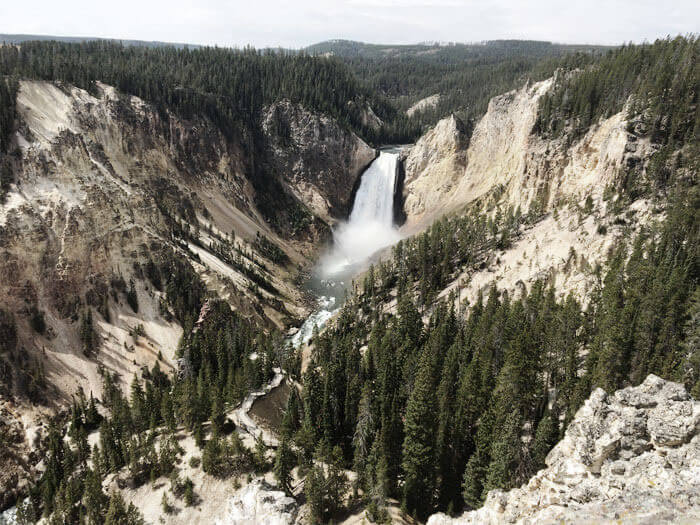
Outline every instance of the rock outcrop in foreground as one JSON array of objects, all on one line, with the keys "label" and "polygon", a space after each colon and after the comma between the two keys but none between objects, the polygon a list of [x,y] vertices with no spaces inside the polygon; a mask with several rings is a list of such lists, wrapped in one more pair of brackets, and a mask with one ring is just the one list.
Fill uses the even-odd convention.
[{"label": "rock outcrop in foreground", "polygon": [[234,497],[229,500],[229,505],[226,516],[215,523],[219,525],[288,525],[296,522],[298,507],[294,499],[286,496],[284,492],[275,490],[264,481],[255,481],[240,489]]},{"label": "rock outcrop in foreground", "polygon": [[623,389],[610,396],[598,388],[578,412],[567,430],[564,438],[549,454],[546,461],[547,466],[531,479],[528,484],[505,493],[498,490],[489,492],[485,506],[453,520],[443,514],[432,515],[427,525],[497,524],[504,523],[700,523],[700,402],[692,399],[682,385],[651,375],[640,386]]}]

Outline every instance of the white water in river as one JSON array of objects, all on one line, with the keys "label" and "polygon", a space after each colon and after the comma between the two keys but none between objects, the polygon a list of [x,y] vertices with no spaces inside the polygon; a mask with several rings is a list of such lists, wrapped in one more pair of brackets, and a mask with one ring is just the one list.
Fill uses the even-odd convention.
[{"label": "white water in river", "polygon": [[[384,150],[362,175],[349,219],[334,230],[334,244],[328,254],[321,258],[317,275],[328,290],[343,288],[343,280],[351,278],[364,262],[379,250],[395,243],[401,238],[393,223],[394,212],[393,206],[398,164],[398,152],[394,150]],[[289,341],[293,347],[298,347],[308,342],[313,334],[314,327],[320,328],[330,319],[340,306],[343,298],[323,295],[322,291],[319,295],[319,308],[309,316],[299,330]]]}]

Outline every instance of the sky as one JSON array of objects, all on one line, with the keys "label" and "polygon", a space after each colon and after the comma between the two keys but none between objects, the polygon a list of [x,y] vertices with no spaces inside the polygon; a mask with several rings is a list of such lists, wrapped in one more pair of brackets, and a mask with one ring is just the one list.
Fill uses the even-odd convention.
[{"label": "sky", "polygon": [[100,37],[229,46],[281,47],[300,48],[324,40],[339,38],[376,43],[402,44],[424,42],[473,42],[505,38],[546,40],[564,43],[618,44],[625,42],[639,42],[665,36],[700,32],[700,0],[341,0],[114,0],[1,0],[0,5],[0,33]]}]

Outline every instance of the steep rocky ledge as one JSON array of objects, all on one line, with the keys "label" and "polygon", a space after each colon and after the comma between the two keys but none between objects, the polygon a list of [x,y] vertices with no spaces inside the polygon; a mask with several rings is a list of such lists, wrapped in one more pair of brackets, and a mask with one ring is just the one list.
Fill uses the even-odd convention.
[{"label": "steep rocky ledge", "polygon": [[318,216],[328,222],[348,215],[353,191],[361,174],[376,156],[376,151],[353,133],[341,127],[330,117],[310,112],[301,106],[284,100],[265,108],[262,127],[269,138],[269,161],[275,171],[285,182],[292,192]]},{"label": "steep rocky ledge", "polygon": [[539,472],[525,485],[507,492],[496,490],[489,493],[483,507],[453,520],[443,514],[432,515],[427,525],[448,525],[524,523],[552,524],[567,523],[696,523],[700,521],[700,402],[693,400],[682,385],[651,375],[641,385],[620,390],[610,396],[600,389],[595,390],[571,422],[563,438],[548,455],[545,468]]}]

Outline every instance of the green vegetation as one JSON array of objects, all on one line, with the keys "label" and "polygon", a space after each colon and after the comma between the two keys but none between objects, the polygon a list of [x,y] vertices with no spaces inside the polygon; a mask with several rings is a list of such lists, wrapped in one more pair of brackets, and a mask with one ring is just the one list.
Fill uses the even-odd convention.
[{"label": "green vegetation", "polygon": [[0,75],[0,204],[4,201],[5,195],[8,190],[13,180],[12,170],[8,154],[9,150],[11,134],[13,130],[16,116],[16,95],[18,88],[18,84],[17,80],[11,77],[7,78]]},{"label": "green vegetation", "polygon": [[[383,95],[389,104],[399,109],[398,116],[386,126],[393,130],[389,135],[397,142],[412,142],[420,132],[451,113],[455,113],[465,122],[477,119],[485,113],[490,98],[521,86],[528,80],[537,81],[551,76],[557,67],[572,63],[579,64],[593,61],[605,48],[594,46],[559,45],[547,42],[505,40],[473,44],[427,45],[374,45],[348,41],[333,41],[321,43],[307,48],[308,52],[318,54],[330,53],[339,57],[372,92]],[[417,101],[435,94],[441,95],[438,104],[408,119],[403,113]]]},{"label": "green vegetation", "polygon": [[10,137],[14,126],[16,107],[15,108],[16,95],[18,88],[18,83],[16,79],[12,78],[0,78],[0,155],[7,153],[9,147]]},{"label": "green vegetation", "polygon": [[654,143],[676,147],[682,144],[692,144],[700,139],[700,110],[698,104],[700,85],[700,37],[690,36],[656,41],[652,44],[629,45],[610,51],[598,61],[580,71],[571,71],[582,64],[572,64],[558,75],[554,89],[541,99],[535,130],[545,136],[557,136],[566,133],[575,138],[583,134],[592,123],[622,111],[627,103],[627,115],[633,130],[649,136]]},{"label": "green vegetation", "polygon": [[41,359],[32,358],[19,343],[19,338],[15,315],[10,312],[0,308],[0,395],[11,399],[15,395],[28,398],[31,402],[39,402],[42,398],[42,394],[46,386],[44,366]]},{"label": "green vegetation", "polygon": [[257,231],[254,243],[258,251],[265,257],[272,262],[279,265],[283,265],[288,263],[289,259],[285,252],[276,244],[268,239],[265,235]]},{"label": "green vegetation", "polygon": [[194,50],[169,47],[153,48],[121,45],[117,43],[94,41],[76,44],[55,42],[25,42],[20,47],[8,46],[0,48],[0,74],[48,80],[58,80],[94,91],[94,82],[100,81],[116,87],[122,92],[140,97],[163,109],[172,109],[185,119],[200,115],[206,116],[230,138],[246,135],[246,127],[256,126],[263,105],[285,98],[330,115],[362,132],[361,118],[346,102],[369,96],[337,60],[313,58],[302,54],[265,51],[204,48]]},{"label": "green vegetation", "polygon": [[[168,304],[185,330],[178,352],[179,369],[175,377],[170,378],[160,370],[159,363],[132,381],[128,398],[121,392],[118,376],[102,370],[103,388],[101,402],[108,415],[101,418],[92,395],[88,401],[80,391],[72,406],[67,427],[70,440],[64,440],[66,422],[58,418],[51,426],[47,440],[41,449],[46,450],[47,468],[31,491],[22,511],[23,520],[32,521],[45,514],[58,523],[94,523],[104,520],[116,523],[139,523],[137,512],[114,495],[109,497],[102,492],[101,481],[109,472],[126,471],[131,486],[138,486],[164,476],[170,476],[173,494],[189,505],[194,504],[197,497],[191,480],[177,478],[177,469],[183,452],[174,434],[180,425],[201,436],[203,470],[216,476],[225,477],[251,471],[257,467],[252,453],[245,448],[234,432],[229,439],[224,434],[232,430],[225,422],[224,406],[238,403],[248,391],[258,388],[273,376],[272,366],[282,366],[285,354],[277,337],[264,333],[235,313],[222,301],[205,301],[203,285],[190,265],[174,257],[165,257],[149,266],[150,277],[164,283]],[[92,334],[92,320],[89,308],[81,317],[81,339],[86,346]],[[99,428],[99,444],[90,449],[86,435]],[[12,335],[12,319],[3,314],[2,331]],[[211,420],[211,436],[205,441],[202,426]],[[258,357],[250,360],[251,353],[256,353]]]},{"label": "green vegetation", "polygon": [[[586,309],[572,297],[557,300],[552,286],[539,281],[517,301],[493,288],[461,315],[451,296],[447,303],[423,302],[430,292],[445,284],[425,285],[443,274],[430,257],[443,255],[448,261],[441,268],[459,268],[463,252],[456,248],[461,235],[473,235],[459,219],[438,223],[433,229],[396,248],[393,261],[367,276],[363,292],[344,306],[335,325],[316,337],[312,361],[305,375],[302,423],[296,438],[299,448],[307,441],[341,447],[344,466],[358,469],[358,486],[368,495],[380,487],[385,496],[398,497],[408,512],[424,519],[431,511],[478,507],[490,488],[508,488],[523,482],[542,466],[544,457],[593,388],[602,387],[609,391],[641,382],[650,372],[697,387],[698,377],[684,344],[696,304],[692,299],[700,278],[697,254],[700,246],[700,195],[696,187],[678,189],[662,227],[639,236],[633,245],[617,247]],[[384,314],[382,305],[392,287],[399,292],[397,314]],[[502,234],[479,231],[482,245],[489,244]],[[420,317],[430,317],[425,328]]]},{"label": "green vegetation", "polygon": [[[102,416],[95,399],[78,392],[68,415],[56,418],[43,445],[45,469],[19,513],[25,522],[45,516],[58,523],[140,523],[141,517],[116,494],[106,495],[101,486],[106,474],[120,472],[133,487],[168,476],[173,497],[193,506],[199,500],[192,480],[178,477],[182,453],[175,435],[180,427],[190,433],[201,450],[201,469],[220,478],[272,469],[282,490],[292,492],[292,470],[305,477],[304,491],[312,523],[326,523],[336,518],[346,502],[350,486],[345,469],[357,472],[352,487],[376,520],[387,520],[386,501],[396,497],[406,511],[422,520],[435,510],[456,512],[480,506],[488,490],[519,485],[544,465],[545,457],[592,389],[602,387],[609,391],[640,382],[651,372],[684,383],[697,395],[700,390],[700,290],[700,191],[697,185],[698,148],[697,38],[683,38],[612,50],[600,59],[588,50],[561,60],[559,48],[529,43],[435,49],[433,62],[412,51],[388,58],[361,50],[346,60],[367,85],[383,83],[382,74],[402,81],[376,89],[398,101],[435,90],[428,78],[448,70],[446,105],[459,110],[463,92],[467,117],[478,115],[489,92],[565,63],[553,92],[542,99],[535,131],[546,137],[578,137],[596,120],[628,107],[634,135],[650,139],[657,149],[648,166],[626,167],[604,193],[612,212],[646,191],[665,218],[655,227],[643,230],[633,241],[615,245],[604,267],[591,271],[595,284],[585,307],[574,296],[557,297],[552,281],[539,280],[514,297],[493,285],[472,304],[459,301],[455,293],[440,297],[441,292],[465,272],[476,270],[518,238],[523,226],[542,220],[548,190],[543,190],[527,213],[494,205],[441,219],[421,234],[397,243],[390,259],[370,268],[333,323],[315,336],[309,365],[301,379],[303,390],[292,387],[280,431],[280,445],[271,464],[261,438],[252,452],[244,446],[226,418],[226,410],[273,377],[274,366],[298,376],[299,356],[285,348],[280,335],[265,333],[222,301],[211,299],[193,268],[173,253],[156,256],[138,271],[167,296],[160,309],[181,323],[184,333],[177,351],[177,371],[171,378],[156,365],[132,380],[128,396],[120,389],[120,377],[103,371]],[[347,102],[368,95],[338,60],[252,51],[145,49],[98,43],[76,45],[45,43],[0,50],[0,72],[64,80],[90,88],[97,78],[186,116],[205,115],[232,137],[253,133],[261,106],[283,95],[333,115],[371,137]],[[254,285],[276,294],[265,268],[231,238],[218,238],[208,249],[246,274]],[[190,199],[167,194],[157,202],[176,239],[200,242],[187,223],[197,213]],[[5,380],[10,366],[24,365],[13,314],[0,312],[0,372]],[[87,354],[95,347],[91,308],[80,316],[80,340]],[[114,276],[111,292],[124,294],[133,311],[139,311],[135,284]],[[273,242],[259,235],[254,242],[267,259],[280,264],[286,256]],[[42,312],[35,305],[28,309],[30,324],[37,333],[48,332]],[[409,136],[415,123],[396,116],[392,137]],[[310,218],[302,207],[293,207],[291,214],[300,225]],[[98,428],[99,444],[90,449],[87,436]],[[595,202],[587,199],[579,213],[592,214]],[[168,496],[160,502],[165,513],[172,511]],[[514,45],[524,57],[508,57]],[[421,86],[410,93],[400,82]],[[245,137],[256,152],[258,138]],[[459,89],[482,82],[470,92]]]}]

